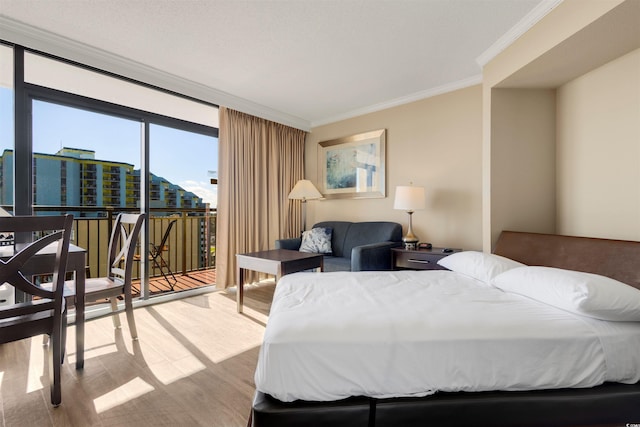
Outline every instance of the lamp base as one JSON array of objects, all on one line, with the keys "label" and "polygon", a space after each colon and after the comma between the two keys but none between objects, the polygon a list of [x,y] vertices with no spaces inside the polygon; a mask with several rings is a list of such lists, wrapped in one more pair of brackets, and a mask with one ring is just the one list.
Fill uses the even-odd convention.
[{"label": "lamp base", "polygon": [[403,242],[405,251],[406,250],[413,250],[417,249],[417,244],[419,240],[414,236],[406,236],[402,238]]},{"label": "lamp base", "polygon": [[412,226],[412,217],[413,211],[408,211],[409,217],[409,226],[406,235],[402,239],[404,246],[405,250],[415,250],[419,241],[418,237],[413,233]]}]

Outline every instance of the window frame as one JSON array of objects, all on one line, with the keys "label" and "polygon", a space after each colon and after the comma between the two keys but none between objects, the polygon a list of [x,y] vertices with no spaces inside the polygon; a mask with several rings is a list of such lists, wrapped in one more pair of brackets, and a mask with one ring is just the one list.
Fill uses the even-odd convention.
[{"label": "window frame", "polygon": [[[149,129],[152,124],[218,138],[219,129],[214,127],[114,103],[67,92],[31,83],[25,81],[25,52],[34,53],[84,69],[103,74],[109,77],[119,79],[168,94],[217,108],[217,105],[164,89],[59,57],[6,42],[0,42],[13,48],[14,90],[14,214],[19,215],[33,215],[33,165],[32,114],[34,101],[46,102],[139,122],[141,126],[141,153],[140,212],[149,214],[149,202],[150,198],[149,183],[150,170],[149,166],[150,134]],[[149,299],[149,266],[148,261],[149,223],[145,221],[141,234],[141,246],[145,252],[142,256],[142,299]]]}]

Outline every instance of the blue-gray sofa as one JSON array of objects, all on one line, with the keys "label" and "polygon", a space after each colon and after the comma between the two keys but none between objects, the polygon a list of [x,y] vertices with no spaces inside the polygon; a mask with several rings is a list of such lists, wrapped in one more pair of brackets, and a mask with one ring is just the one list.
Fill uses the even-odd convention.
[{"label": "blue-gray sofa", "polygon": [[[386,221],[368,222],[324,221],[316,224],[312,227],[323,227],[332,229],[332,254],[324,256],[324,271],[351,271],[392,270],[391,248],[402,246],[402,228],[400,224]],[[299,250],[302,239],[298,238],[276,240],[275,245],[276,249],[282,249]]]}]

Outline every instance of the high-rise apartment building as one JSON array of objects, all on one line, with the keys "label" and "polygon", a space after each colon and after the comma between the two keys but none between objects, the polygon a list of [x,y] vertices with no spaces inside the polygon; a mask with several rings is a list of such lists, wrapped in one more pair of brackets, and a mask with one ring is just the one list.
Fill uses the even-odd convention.
[{"label": "high-rise apartment building", "polygon": [[[75,148],[63,148],[55,154],[33,153],[33,205],[93,207],[138,207],[140,198],[140,170],[134,169],[133,164],[104,160],[95,160],[95,151]],[[191,208],[204,207],[202,199],[195,194],[158,176],[151,174],[150,195],[152,208]],[[5,149],[0,158],[0,205],[13,205],[13,150]],[[100,213],[76,212],[80,216],[96,216]]]}]

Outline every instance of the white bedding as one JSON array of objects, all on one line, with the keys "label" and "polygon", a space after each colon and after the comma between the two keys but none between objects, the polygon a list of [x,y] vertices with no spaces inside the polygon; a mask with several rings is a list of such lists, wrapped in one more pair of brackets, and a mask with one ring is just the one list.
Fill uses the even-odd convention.
[{"label": "white bedding", "polygon": [[391,397],[428,395],[440,391],[522,390],[573,387],[590,387],[608,381],[634,383],[640,380],[640,322],[612,322],[597,320],[570,313],[518,295],[504,292],[469,277],[449,271],[397,271],[393,272],[323,273],[297,273],[283,277],[277,285],[255,375],[256,388],[282,401],[304,400],[317,401],[337,400],[351,396]]}]

